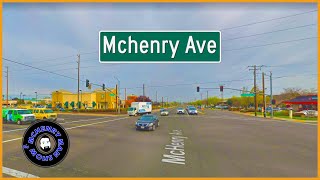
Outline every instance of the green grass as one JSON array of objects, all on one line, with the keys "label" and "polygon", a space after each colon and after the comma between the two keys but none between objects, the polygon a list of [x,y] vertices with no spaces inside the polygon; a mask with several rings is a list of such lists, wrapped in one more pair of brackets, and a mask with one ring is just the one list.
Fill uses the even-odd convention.
[{"label": "green grass", "polygon": [[[301,117],[293,116],[292,120],[293,119],[300,120],[304,120],[317,121],[317,117]],[[289,116],[283,115],[280,113],[275,113],[274,116],[275,117],[283,118],[288,119],[290,119]],[[257,112],[257,115],[263,116],[263,113],[261,112]],[[253,112],[249,112],[249,114],[256,114]],[[270,117],[269,113],[268,115],[267,113],[267,117]]]}]

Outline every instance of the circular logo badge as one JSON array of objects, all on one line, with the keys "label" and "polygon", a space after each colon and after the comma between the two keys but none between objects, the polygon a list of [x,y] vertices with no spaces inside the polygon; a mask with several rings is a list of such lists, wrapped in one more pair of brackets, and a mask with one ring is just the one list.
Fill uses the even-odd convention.
[{"label": "circular logo badge", "polygon": [[22,143],[22,148],[25,155],[33,164],[43,167],[49,167],[54,166],[61,162],[66,156],[68,152],[69,146],[69,139],[67,134],[63,127],[57,123],[50,121],[42,121],[35,123],[28,128],[25,132]]}]

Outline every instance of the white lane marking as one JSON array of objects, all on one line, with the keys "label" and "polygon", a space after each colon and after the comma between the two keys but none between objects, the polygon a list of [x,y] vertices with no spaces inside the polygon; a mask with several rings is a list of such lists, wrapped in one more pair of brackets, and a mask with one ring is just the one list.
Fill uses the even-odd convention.
[{"label": "white lane marking", "polygon": [[98,120],[108,118],[111,116],[107,117],[98,118],[90,119],[80,120],[67,122],[61,123],[59,124],[68,124],[78,122],[84,122],[94,120]]},{"label": "white lane marking", "polygon": [[26,130],[28,128],[21,128],[19,129],[15,129],[11,130],[3,131],[3,133],[16,132],[14,131]]},{"label": "white lane marking", "polygon": [[[94,120],[98,120],[103,119],[111,117],[109,116],[107,117],[99,118],[89,119],[81,120],[67,122],[61,123],[58,124],[68,124],[78,122],[82,122]],[[21,128],[19,129],[15,129],[11,130],[3,131],[3,133],[15,132],[16,131],[26,130],[28,128]]]},{"label": "white lane marking", "polygon": [[128,118],[129,117],[122,117],[124,118],[120,118],[111,120],[103,121],[95,123],[88,124],[76,126],[74,127],[66,128],[66,130],[68,130],[76,128],[88,126],[92,125],[99,124],[107,122],[111,122],[120,120]]},{"label": "white lane marking", "polygon": [[21,137],[19,138],[12,139],[4,141],[2,142],[5,143],[18,140],[23,138]]},{"label": "white lane marking", "polygon": [[[86,124],[72,127],[68,128],[64,128],[67,130],[70,130],[71,129],[83,127],[92,125],[104,123],[116,121],[124,119],[126,119],[129,117],[124,117],[122,118],[121,118],[110,120],[103,121],[95,123]],[[21,137],[19,138],[17,138],[4,141],[1,143],[5,143],[15,141],[23,138]]]},{"label": "white lane marking", "polygon": [[39,178],[39,177],[34,175],[23,172],[16,170],[5,167],[2,167],[2,171],[3,173],[14,177],[21,178]]}]

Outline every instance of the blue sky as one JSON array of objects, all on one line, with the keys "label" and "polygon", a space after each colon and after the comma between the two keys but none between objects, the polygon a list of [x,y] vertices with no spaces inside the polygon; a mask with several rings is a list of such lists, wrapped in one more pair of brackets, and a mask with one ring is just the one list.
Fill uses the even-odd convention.
[{"label": "blue sky", "polygon": [[[315,4],[261,4],[216,4],[112,4],[18,4],[4,4],[3,11],[3,57],[44,69],[76,78],[77,74],[76,54],[81,53],[81,79],[88,79],[92,82],[99,84],[105,83],[109,87],[114,87],[117,82],[115,76],[121,81],[121,88],[127,88],[127,94],[142,94],[142,84],[146,85],[146,95],[154,99],[157,90],[159,99],[163,96],[172,100],[185,101],[200,99],[200,93],[196,93],[196,86],[205,87],[217,87],[221,84],[231,88],[253,87],[253,73],[246,66],[253,65],[267,65],[259,73],[272,71],[274,77],[287,76],[283,78],[273,79],[273,90],[276,94],[289,87],[297,87],[308,89],[317,87],[317,38],[252,48],[247,47],[256,46],[317,36],[317,12],[309,12],[318,8]],[[98,58],[98,33],[102,30],[222,30],[222,62],[218,64],[100,64]],[[3,66],[9,66],[10,92],[11,97],[17,96],[22,92],[28,96],[34,96],[35,91],[47,97],[53,90],[64,89],[76,92],[77,88],[77,81],[32,69],[3,60]],[[239,92],[225,90],[224,95],[228,97],[239,94]],[[221,94],[218,90],[212,90],[208,92],[210,96]],[[279,19],[251,25],[247,24],[275,18]],[[257,83],[261,88],[261,74],[257,75]],[[284,18],[278,18],[304,12],[308,12],[300,15]],[[278,31],[255,36],[249,36],[270,31]],[[86,90],[85,83],[81,83],[81,89]],[[269,92],[269,81],[267,77],[266,86]],[[3,84],[3,93],[7,85]],[[246,25],[241,27],[233,28],[240,25]]]}]

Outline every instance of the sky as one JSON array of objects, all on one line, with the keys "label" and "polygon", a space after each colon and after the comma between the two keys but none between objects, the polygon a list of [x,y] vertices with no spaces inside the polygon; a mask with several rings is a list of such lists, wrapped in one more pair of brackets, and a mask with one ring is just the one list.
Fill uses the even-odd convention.
[{"label": "sky", "polygon": [[[124,97],[124,87],[127,94],[141,95],[144,83],[146,95],[155,101],[157,93],[159,102],[162,97],[167,98],[171,101],[191,101],[206,97],[206,89],[196,93],[196,87],[205,88],[217,88],[220,84],[230,88],[241,89],[245,87],[250,90],[253,86],[253,73],[248,66],[257,65],[264,65],[257,73],[257,84],[260,88],[262,83],[261,73],[273,73],[273,94],[280,94],[284,88],[301,88],[306,89],[317,88],[317,10],[316,4],[308,3],[265,4],[261,3],[254,4],[246,3],[240,4],[224,3],[160,4],[134,4],[124,3],[114,4],[108,3],[82,4],[51,4],[47,3],[39,4],[5,3],[3,7],[3,58],[4,58],[75,78],[71,79],[44,72],[21,65],[3,60],[3,71],[7,65],[9,69],[9,97],[19,97],[20,91],[28,97],[34,97],[36,91],[40,97],[49,96],[52,91],[62,89],[77,92],[77,54],[80,54],[80,80],[88,79],[95,84],[101,84],[105,83],[107,87],[115,87],[117,77],[120,81],[121,97]],[[99,30],[221,30],[222,46],[221,64],[100,64],[98,54]],[[241,92],[230,90],[224,90],[224,97],[239,96]],[[208,92],[209,96],[220,96],[219,90],[213,89]],[[265,76],[266,92],[270,92],[269,77]],[[80,87],[83,91],[89,91],[85,86],[85,82],[81,82]],[[6,81],[3,81],[3,92],[6,92]],[[1,78],[5,79],[5,72]]]}]

